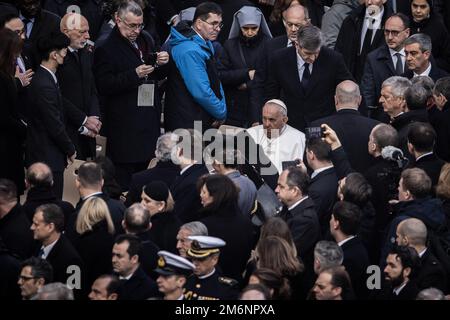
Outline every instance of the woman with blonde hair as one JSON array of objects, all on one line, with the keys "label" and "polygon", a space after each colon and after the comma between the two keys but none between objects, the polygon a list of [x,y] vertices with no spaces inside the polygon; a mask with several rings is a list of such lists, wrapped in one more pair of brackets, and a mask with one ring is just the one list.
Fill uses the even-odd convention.
[{"label": "woman with blonde hair", "polygon": [[443,208],[446,216],[447,229],[448,227],[450,230],[450,163],[446,163],[442,168],[436,188],[436,193],[437,197],[441,199]]},{"label": "woman with blonde hair", "polygon": [[108,207],[104,200],[98,197],[91,197],[85,201],[78,214],[76,222],[76,227],[77,237],[73,242],[84,263],[84,273],[86,276],[87,285],[90,286],[97,277],[111,272],[111,254],[114,241],[115,229]]}]

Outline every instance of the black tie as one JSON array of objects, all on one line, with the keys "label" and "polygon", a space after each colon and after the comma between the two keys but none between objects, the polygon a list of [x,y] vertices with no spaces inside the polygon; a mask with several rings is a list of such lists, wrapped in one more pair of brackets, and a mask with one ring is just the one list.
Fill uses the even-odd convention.
[{"label": "black tie", "polygon": [[396,74],[397,76],[401,76],[403,73],[403,65],[401,57],[402,57],[400,53],[395,53],[395,55],[397,58],[395,69]]},{"label": "black tie", "polygon": [[372,44],[373,28],[373,22],[376,20],[370,20],[369,25],[366,32],[363,44],[361,51],[361,55],[363,55],[369,53]]},{"label": "black tie", "polygon": [[306,90],[308,86],[310,80],[311,74],[309,68],[309,63],[304,63],[304,70],[302,79],[301,83],[303,88]]}]

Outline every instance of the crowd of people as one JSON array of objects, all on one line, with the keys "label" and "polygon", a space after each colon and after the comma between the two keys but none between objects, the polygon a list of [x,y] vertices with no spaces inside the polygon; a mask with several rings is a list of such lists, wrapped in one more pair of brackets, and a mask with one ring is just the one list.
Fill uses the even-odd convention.
[{"label": "crowd of people", "polygon": [[[445,300],[450,291],[450,12],[450,2],[441,0],[272,0],[185,1],[171,0],[20,0],[0,2],[0,255],[0,298],[22,300],[237,300]],[[67,169],[75,174],[74,186],[80,197],[76,204],[63,198]],[[106,137],[106,155],[98,155],[96,138]]]}]

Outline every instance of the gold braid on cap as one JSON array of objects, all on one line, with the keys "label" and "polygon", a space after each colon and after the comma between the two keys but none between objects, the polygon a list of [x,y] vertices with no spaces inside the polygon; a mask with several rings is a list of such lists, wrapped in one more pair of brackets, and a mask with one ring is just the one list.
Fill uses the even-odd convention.
[{"label": "gold braid on cap", "polygon": [[209,249],[201,249],[199,250],[193,249],[192,248],[188,250],[188,255],[192,257],[199,258],[203,258],[208,256],[212,254],[220,252],[221,251],[217,248]]}]

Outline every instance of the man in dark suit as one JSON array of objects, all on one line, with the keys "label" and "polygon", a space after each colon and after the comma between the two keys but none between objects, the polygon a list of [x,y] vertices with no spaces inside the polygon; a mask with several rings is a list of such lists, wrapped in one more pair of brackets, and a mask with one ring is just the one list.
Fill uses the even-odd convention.
[{"label": "man in dark suit", "polygon": [[109,198],[106,194],[102,192],[102,187],[104,182],[102,169],[100,164],[93,162],[85,162],[78,168],[77,175],[75,182],[76,187],[80,195],[80,200],[76,206],[75,212],[70,217],[66,229],[66,233],[70,240],[75,239],[78,235],[75,230],[76,221],[80,210],[86,200],[92,197],[98,197],[104,200],[108,207],[115,228],[116,234],[121,234],[123,230],[121,225],[125,208],[125,207],[121,201]]},{"label": "man in dark suit", "polygon": [[309,195],[314,202],[319,219],[322,233],[324,235],[328,233],[330,216],[333,206],[336,201],[338,186],[338,180],[335,169],[331,161],[330,154],[331,150],[329,145],[320,139],[308,139],[306,145],[306,158],[308,166],[313,170],[309,187]]},{"label": "man in dark suit", "polygon": [[372,165],[373,161],[372,157],[367,153],[367,148],[370,132],[380,122],[363,116],[359,113],[358,108],[361,102],[361,97],[358,85],[351,81],[344,81],[336,87],[335,101],[337,113],[333,115],[312,122],[310,126],[319,126],[322,124],[326,124],[332,128],[336,133],[348,157],[350,163],[353,169],[359,172],[364,172]]},{"label": "man in dark suit", "polygon": [[288,124],[303,132],[307,124],[316,119],[332,114],[334,111],[332,107],[334,90],[339,83],[352,77],[348,71],[340,54],[322,46],[322,36],[319,28],[312,26],[305,26],[298,31],[298,38],[295,46],[278,50],[271,58],[265,91],[265,98],[268,100],[276,98],[285,101],[290,116]]},{"label": "man in dark suit", "polygon": [[24,259],[30,256],[33,244],[32,235],[29,229],[30,223],[17,199],[16,187],[12,181],[5,179],[0,179],[0,237],[10,253],[21,259]]},{"label": "man in dark suit", "polygon": [[178,164],[181,170],[179,175],[175,179],[170,188],[173,197],[175,201],[175,205],[174,210],[176,214],[182,222],[188,222],[198,220],[198,211],[201,207],[200,197],[196,186],[198,178],[203,175],[208,174],[208,170],[202,162],[202,141],[199,132],[190,129],[179,131],[180,134],[177,146],[175,148],[175,156],[171,159]]},{"label": "man in dark suit", "polygon": [[142,269],[140,262],[141,242],[136,236],[130,235],[121,235],[116,240],[112,250],[112,262],[113,270],[119,277],[119,279],[123,282],[119,290],[119,300],[144,300],[151,297],[155,297],[159,295],[158,289],[156,283],[147,276]]},{"label": "man in dark suit", "polygon": [[386,260],[386,266],[384,270],[385,281],[382,285],[381,292],[379,292],[378,299],[387,300],[415,300],[419,291],[416,284],[412,279],[419,266],[419,258],[417,252],[412,248],[395,246],[389,253]]},{"label": "man in dark suit", "polygon": [[280,49],[293,46],[297,40],[297,32],[302,27],[310,24],[310,21],[307,8],[301,5],[293,5],[282,12],[282,17],[286,32],[286,34],[270,39],[266,44],[264,54],[265,56],[265,60],[260,71],[255,73],[254,84],[254,98],[259,100],[254,103],[261,107],[262,107],[266,101],[264,98],[265,94],[264,89],[265,83],[267,78],[270,65],[270,61],[273,54]]},{"label": "man in dark suit", "polygon": [[366,270],[370,263],[367,251],[357,234],[359,230],[361,218],[361,210],[355,205],[345,201],[340,201],[334,206],[329,224],[331,234],[340,247],[342,248],[344,256],[343,264],[351,279],[351,282],[357,298],[364,299],[368,295],[366,284],[367,277]]},{"label": "man in dark suit", "polygon": [[411,218],[404,220],[398,224],[396,234],[396,241],[399,246],[408,246],[414,248],[418,254],[420,259],[420,267],[416,273],[416,282],[419,290],[421,290],[433,287],[442,290],[444,293],[447,289],[447,277],[443,267],[439,261],[427,246],[427,227],[421,220],[414,218]]},{"label": "man in dark suit", "polygon": [[15,2],[18,9],[19,9],[20,17],[24,24],[26,38],[23,51],[24,55],[31,58],[33,68],[38,66],[41,61],[39,55],[36,51],[37,42],[40,38],[48,36],[51,34],[59,31],[60,17],[46,10],[43,10],[41,6],[41,0],[20,0]]},{"label": "man in dark suit", "polygon": [[28,190],[23,208],[28,219],[32,221],[36,208],[44,204],[52,203],[57,205],[62,209],[65,218],[65,222],[67,222],[69,218],[73,213],[74,209],[73,205],[66,201],[62,201],[55,196],[52,189],[53,181],[53,176],[50,168],[44,163],[37,162],[33,164],[27,169],[26,176],[26,185]]},{"label": "man in dark suit", "polygon": [[410,153],[414,157],[415,161],[409,165],[410,168],[418,168],[424,170],[430,178],[434,188],[437,185],[442,167],[445,163],[444,161],[437,157],[433,150],[436,139],[436,133],[430,124],[421,122],[416,122],[409,125],[408,138],[408,149]]},{"label": "man in dark suit", "polygon": [[163,65],[169,61],[169,55],[165,51],[158,52],[155,56],[156,46],[154,40],[147,32],[141,32],[143,25],[143,13],[141,7],[134,2],[125,2],[120,5],[117,14],[117,23],[111,33],[102,46],[96,48],[93,68],[97,87],[100,94],[104,96],[105,132],[108,139],[107,155],[114,163],[116,170],[116,177],[123,190],[128,190],[129,184],[132,174],[147,168],[149,161],[153,157],[157,138],[160,134],[160,105],[157,81],[165,76]]},{"label": "man in dark suit", "polygon": [[386,44],[381,46],[369,53],[367,57],[361,82],[361,91],[372,118],[380,119],[384,119],[382,109],[378,109],[379,103],[379,99],[381,91],[381,86],[384,80],[395,75],[400,76],[404,73],[406,57],[404,50],[404,42],[409,36],[409,18],[401,13],[397,13],[388,18],[384,26],[384,36]]},{"label": "man in dark suit", "polygon": [[21,269],[18,282],[17,283],[20,288],[23,301],[24,300],[29,300],[33,298],[43,286],[53,281],[53,268],[49,262],[40,258],[32,257],[22,262]]},{"label": "man in dark suit", "polygon": [[149,211],[141,203],[135,203],[128,208],[125,212],[122,224],[126,234],[135,235],[141,241],[142,249],[139,255],[141,264],[144,271],[149,277],[156,281],[158,275],[153,271],[157,268],[158,256],[157,252],[161,249],[151,240],[150,232],[149,232],[152,226],[150,218],[151,218]]},{"label": "man in dark suit", "polygon": [[63,64],[69,43],[69,39],[63,33],[57,33],[40,39],[38,45],[39,52],[42,61],[33,78],[30,88],[30,101],[34,102],[30,109],[30,114],[28,126],[26,158],[28,166],[36,162],[43,162],[50,166],[52,170],[54,178],[53,188],[56,196],[61,199],[62,198],[64,179],[63,173],[68,161],[73,162],[76,156],[75,148],[67,133],[65,125],[65,119],[63,109],[63,101],[55,74],[59,65]]},{"label": "man in dark suit", "polygon": [[69,135],[77,150],[77,158],[84,160],[88,158],[95,158],[95,147],[96,145],[94,137],[98,134],[101,127],[101,123],[98,119],[100,115],[99,104],[94,79],[92,72],[92,55],[91,48],[87,46],[87,42],[90,38],[90,28],[87,19],[81,15],[75,13],[65,14],[61,21],[61,32],[65,34],[70,40],[70,44],[68,48],[68,53],[63,64],[58,69],[57,76],[60,86],[62,95],[66,101],[66,112],[68,116],[67,130]]},{"label": "man in dark suit", "polygon": [[371,1],[365,0],[365,4],[358,7],[351,12],[344,20],[340,29],[336,42],[335,49],[343,55],[346,65],[355,78],[358,83],[361,79],[367,55],[373,50],[384,44],[384,38],[382,29],[386,20],[392,12],[390,8],[385,4],[386,0],[381,0]]},{"label": "man in dark suit", "polygon": [[308,196],[309,178],[307,174],[298,167],[290,167],[282,172],[278,180],[278,184],[275,191],[279,199],[284,205],[283,211],[279,214],[282,219],[286,221],[290,229],[298,252],[307,269],[313,270],[313,256],[314,246],[321,236],[319,221],[316,211],[315,205],[312,199]]},{"label": "man in dark suit", "polygon": [[173,163],[171,158],[172,150],[175,146],[179,138],[174,133],[166,133],[158,138],[156,145],[155,153],[157,161],[156,165],[153,167],[137,173],[133,174],[130,185],[129,191],[126,197],[127,198],[125,204],[129,208],[133,203],[141,201],[142,188],[147,184],[153,181],[162,181],[171,186],[180,170],[179,166]]},{"label": "man in dark suit", "polygon": [[[34,239],[42,243],[40,248],[37,252],[36,256],[46,260],[53,266],[53,281],[58,282],[67,283],[67,279],[72,275],[68,270],[68,266],[76,266],[79,268],[77,272],[81,272],[80,276],[83,278],[83,263],[79,255],[74,247],[62,232],[64,228],[64,216],[60,208],[54,204],[48,204],[37,207],[31,228],[34,233]],[[80,285],[84,285],[83,280]]]},{"label": "man in dark suit", "polygon": [[404,44],[405,46],[406,64],[408,69],[403,76],[410,79],[417,76],[428,76],[435,81],[441,78],[448,76],[448,73],[438,67],[432,60],[432,44],[430,36],[422,33],[417,33],[406,39]]}]

